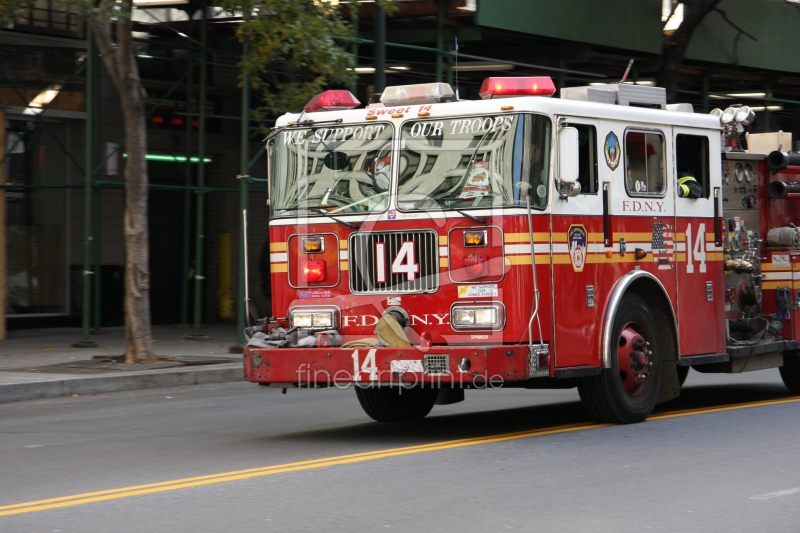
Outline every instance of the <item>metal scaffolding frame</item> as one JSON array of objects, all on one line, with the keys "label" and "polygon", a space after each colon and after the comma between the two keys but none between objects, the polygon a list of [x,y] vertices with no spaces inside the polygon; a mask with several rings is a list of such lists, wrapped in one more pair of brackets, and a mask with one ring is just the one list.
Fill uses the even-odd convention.
[{"label": "metal scaffolding frame", "polygon": [[[198,178],[196,184],[192,183],[191,170],[193,159],[191,118],[186,121],[186,141],[185,160],[174,153],[167,142],[163,143],[184,178],[184,185],[148,184],[149,191],[184,191],[184,219],[182,261],[185,274],[191,261],[191,238],[196,239],[194,259],[198,267],[194,279],[193,332],[198,336],[201,325],[203,284],[204,202],[206,193],[239,193],[241,208],[246,208],[249,197],[250,183],[267,181],[249,177],[248,172],[264,151],[259,152],[253,159],[249,159],[250,120],[249,81],[245,74],[242,93],[241,120],[241,155],[240,184],[239,188],[209,187],[205,185],[205,137],[207,93],[206,86],[208,55],[219,51],[207,48],[208,25],[207,10],[203,9],[200,23],[201,46],[178,46],[153,40],[147,42],[155,48],[184,49],[189,50],[186,72],[169,87],[162,98],[167,99],[177,87],[186,82],[187,106],[192,104],[195,70],[199,67],[197,114],[199,118],[197,149]],[[82,184],[44,185],[28,185],[6,184],[0,186],[2,190],[84,189],[84,221],[83,244],[84,250],[81,337],[73,346],[87,348],[98,346],[89,335],[101,329],[101,299],[100,274],[101,261],[100,222],[101,194],[102,189],[125,189],[125,182],[105,181],[97,178],[107,162],[125,146],[124,138],[102,158],[98,157],[99,137],[99,57],[91,28],[86,25],[86,55],[84,60],[66,80],[65,85],[85,69],[85,142],[84,165],[80,164],[74,155],[48,127],[44,119],[52,101],[31,117],[43,126],[84,178]],[[244,297],[244,275],[245,269],[243,248],[246,241],[240,222],[238,303],[237,308],[237,347],[243,347],[245,340],[243,334],[246,308]],[[188,324],[189,280],[184,274],[182,283],[181,324]],[[191,235],[192,196],[197,196],[197,210],[195,236]],[[21,100],[25,100],[16,84],[0,69],[0,76],[16,93]],[[148,120],[161,105],[157,104],[148,109],[146,116]],[[167,141],[158,124],[154,124],[157,137]],[[30,44],[35,48],[55,48],[47,45]],[[242,55],[248,52],[249,43],[245,40]],[[265,193],[267,189],[251,189],[255,193]],[[13,43],[8,46],[23,47],[28,45]]]}]

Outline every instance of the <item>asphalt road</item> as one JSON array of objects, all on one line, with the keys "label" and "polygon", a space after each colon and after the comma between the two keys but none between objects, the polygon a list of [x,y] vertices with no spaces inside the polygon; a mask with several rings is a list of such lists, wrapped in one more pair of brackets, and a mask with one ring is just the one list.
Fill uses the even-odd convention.
[{"label": "asphalt road", "polygon": [[[96,532],[481,531],[626,532],[631,531],[800,532],[800,401],[791,401],[776,369],[734,376],[691,373],[680,399],[665,405],[646,423],[628,426],[590,426],[574,391],[468,391],[465,403],[438,407],[421,423],[390,425],[374,423],[363,414],[352,390],[289,391],[287,395],[248,384],[214,385],[34,401],[0,405],[0,532]],[[719,407],[761,401],[757,406],[723,410]]]}]

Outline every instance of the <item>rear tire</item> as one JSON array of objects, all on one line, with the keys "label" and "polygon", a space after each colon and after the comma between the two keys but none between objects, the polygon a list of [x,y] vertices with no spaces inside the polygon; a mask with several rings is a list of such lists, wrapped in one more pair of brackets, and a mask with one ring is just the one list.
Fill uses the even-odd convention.
[{"label": "rear tire", "polygon": [[657,402],[661,377],[662,357],[656,322],[645,301],[636,293],[629,293],[622,298],[615,316],[612,331],[611,369],[603,369],[599,376],[580,378],[578,387],[579,393],[585,409],[591,418],[599,422],[626,423],[636,423],[645,420],[653,410]]},{"label": "rear tire", "polygon": [[789,355],[784,355],[784,363],[782,367],[780,367],[780,374],[785,385],[793,395],[800,395],[800,354],[793,354]]},{"label": "rear tire", "polygon": [[366,414],[378,422],[404,422],[421,420],[430,412],[436,401],[438,394],[438,389],[431,387],[424,388],[419,386],[411,388],[397,387],[375,387],[363,388],[356,385],[356,392],[358,400]]}]

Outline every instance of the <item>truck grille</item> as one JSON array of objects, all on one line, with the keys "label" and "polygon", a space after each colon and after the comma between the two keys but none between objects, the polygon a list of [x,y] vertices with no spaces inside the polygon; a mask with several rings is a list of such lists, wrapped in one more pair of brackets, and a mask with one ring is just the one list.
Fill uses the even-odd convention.
[{"label": "truck grille", "polygon": [[[349,249],[349,275],[351,292],[355,294],[431,292],[437,291],[439,286],[438,235],[432,231],[356,233],[350,236]],[[420,266],[414,280],[409,280],[406,273],[392,274],[392,264],[396,258],[401,247],[405,241],[412,241],[414,245],[414,259]],[[384,243],[385,282],[379,284],[376,280],[376,243]]]},{"label": "truck grille", "polygon": [[425,373],[432,375],[445,375],[449,374],[450,365],[449,364],[449,355],[443,354],[429,354],[424,355],[423,364]]}]

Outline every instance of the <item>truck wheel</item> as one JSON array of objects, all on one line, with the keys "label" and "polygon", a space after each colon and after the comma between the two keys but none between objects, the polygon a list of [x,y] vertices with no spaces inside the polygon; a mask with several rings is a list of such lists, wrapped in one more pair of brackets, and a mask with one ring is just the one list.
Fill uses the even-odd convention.
[{"label": "truck wheel", "polygon": [[782,367],[780,367],[780,374],[785,385],[792,394],[800,395],[800,354],[792,354],[790,355],[784,355],[784,363]]},{"label": "truck wheel", "polygon": [[618,423],[636,423],[645,420],[655,407],[658,396],[661,374],[661,356],[656,323],[644,300],[636,294],[630,293],[623,297],[614,320],[612,333],[616,349],[611,355],[611,368],[603,370],[600,376],[581,378],[578,388],[583,405],[590,417],[596,421]]},{"label": "truck wheel", "polygon": [[434,405],[438,395],[438,389],[431,387],[415,387],[411,388],[393,387],[377,387],[363,388],[356,386],[357,397],[365,413],[378,422],[404,422],[421,420],[430,412]]},{"label": "truck wheel", "polygon": [[689,366],[677,366],[677,369],[679,381],[679,385],[681,388],[684,384],[687,378],[690,368]]}]

